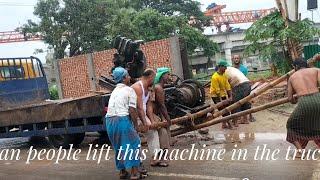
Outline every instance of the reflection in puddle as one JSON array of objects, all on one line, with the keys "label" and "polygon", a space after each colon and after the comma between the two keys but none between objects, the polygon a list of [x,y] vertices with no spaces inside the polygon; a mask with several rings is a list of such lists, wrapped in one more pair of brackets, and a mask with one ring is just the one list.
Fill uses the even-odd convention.
[{"label": "reflection in puddle", "polygon": [[250,141],[257,140],[255,141],[264,140],[285,140],[286,138],[286,134],[284,133],[262,133],[244,132],[240,133],[236,132],[228,133],[220,132],[218,132],[214,134],[214,138],[217,143],[221,143],[225,142],[230,143],[241,142],[246,141]]},{"label": "reflection in puddle", "polygon": [[235,148],[240,148],[240,146],[248,145],[252,143],[256,143],[260,141],[272,141],[277,140],[286,141],[286,133],[263,133],[243,132],[232,132],[228,133],[221,131],[222,132],[218,132],[214,133],[214,140],[215,144],[218,144],[224,147],[227,151],[231,150]]}]

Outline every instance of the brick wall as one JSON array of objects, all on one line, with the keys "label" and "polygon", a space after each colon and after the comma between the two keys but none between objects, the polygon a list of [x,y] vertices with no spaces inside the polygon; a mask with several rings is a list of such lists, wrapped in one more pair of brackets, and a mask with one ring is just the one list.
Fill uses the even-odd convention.
[{"label": "brick wall", "polygon": [[59,63],[60,81],[61,89],[63,89],[62,93],[64,98],[74,97],[78,97],[84,95],[88,93],[90,89],[89,83],[89,79],[87,69],[87,59],[86,55],[79,55],[81,56],[72,57],[61,60],[60,59]]},{"label": "brick wall", "polygon": [[[59,75],[61,90],[62,97],[65,98],[78,97],[88,95],[91,93],[90,80],[88,70],[88,55],[81,55],[73,57],[62,59],[58,61],[59,69]],[[170,43],[170,38],[161,40],[149,42],[141,46],[141,48],[145,54],[147,61],[147,66],[155,69],[162,66],[170,67],[174,72],[174,69],[171,62],[173,59]],[[108,75],[113,65],[112,61],[113,55],[116,51],[115,49],[112,49],[93,53],[93,65],[95,75],[97,80],[101,74]],[[101,89],[97,84],[97,90]]]}]

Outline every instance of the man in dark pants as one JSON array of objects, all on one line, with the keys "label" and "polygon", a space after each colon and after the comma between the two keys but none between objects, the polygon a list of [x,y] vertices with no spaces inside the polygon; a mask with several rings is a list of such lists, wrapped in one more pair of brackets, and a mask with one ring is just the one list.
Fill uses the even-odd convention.
[{"label": "man in dark pants", "polygon": [[[221,59],[217,64],[218,68],[217,72],[215,72],[212,76],[211,80],[210,93],[212,99],[215,104],[225,100],[232,100],[231,87],[228,81],[228,79],[226,75],[225,74],[228,64],[225,59]],[[222,123],[222,127],[223,129],[226,128],[232,129],[233,128],[230,122],[228,121],[229,122],[224,122]],[[219,108],[217,109],[220,110],[221,110],[228,106],[229,105],[226,105]],[[229,114],[223,114],[223,116],[227,116]]]},{"label": "man in dark pants", "polygon": [[[294,157],[302,157],[302,151],[307,145],[308,141],[314,141],[320,148],[320,123],[319,119],[320,113],[320,95],[319,91],[320,73],[320,68],[307,68],[307,63],[302,58],[293,62],[296,72],[289,78],[288,83],[288,97],[292,104],[298,103],[296,107],[289,118],[287,122],[287,136],[286,140],[291,143],[295,145],[298,151]],[[292,95],[296,94],[297,98]]]},{"label": "man in dark pants", "polygon": [[[225,72],[226,75],[231,86],[232,90],[233,103],[234,103],[250,95],[251,91],[251,87],[249,79],[238,69],[233,67],[227,67],[227,69]],[[240,107],[232,111],[234,112],[231,113],[235,113],[246,110],[251,108],[251,106],[250,102],[246,102]],[[247,115],[245,115],[240,123],[245,124],[249,124],[249,121]],[[234,122],[234,126],[238,127],[238,118],[236,118],[232,121]]]}]

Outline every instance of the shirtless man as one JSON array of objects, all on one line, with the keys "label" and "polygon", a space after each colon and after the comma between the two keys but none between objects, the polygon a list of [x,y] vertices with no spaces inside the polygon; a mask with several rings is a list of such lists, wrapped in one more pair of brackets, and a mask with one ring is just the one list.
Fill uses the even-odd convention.
[{"label": "shirtless man", "polygon": [[[313,140],[320,148],[320,123],[319,119],[320,115],[320,94],[318,89],[320,78],[320,70],[317,68],[307,68],[307,63],[303,59],[299,59],[294,61],[293,65],[294,65],[296,72],[289,78],[288,83],[288,98],[293,104],[298,103],[297,107],[295,109],[289,118],[287,122],[287,141],[295,145],[299,153],[295,156],[300,158],[301,154],[301,150],[305,148],[309,140]],[[296,93],[297,97],[292,96]]]},{"label": "shirtless man", "polygon": [[158,152],[160,149],[160,143],[158,131],[156,130],[149,129],[150,125],[154,123],[155,123],[153,111],[152,104],[150,97],[151,94],[149,89],[153,86],[154,80],[156,74],[154,70],[150,69],[146,69],[143,74],[141,80],[132,85],[132,87],[136,93],[137,95],[137,107],[139,119],[138,124],[147,127],[144,132],[145,137],[147,138],[147,142],[149,151],[152,155],[151,166],[155,166],[159,164],[159,161],[155,160],[154,157],[154,152]]},{"label": "shirtless man", "polygon": [[[167,122],[167,128],[162,128],[158,129],[159,136],[160,140],[160,148],[166,151],[170,148],[170,131],[171,119],[168,113],[167,109],[165,105],[165,93],[164,88],[165,84],[167,84],[169,80],[169,77],[170,69],[166,67],[161,67],[163,68],[158,68],[157,71],[156,77],[154,82],[155,84],[154,88],[155,98],[153,105],[153,111],[155,115],[155,120],[158,120],[163,122]],[[159,163],[159,165],[164,166],[168,166],[168,162],[162,161],[164,162]],[[163,159],[167,157],[162,157]]]}]

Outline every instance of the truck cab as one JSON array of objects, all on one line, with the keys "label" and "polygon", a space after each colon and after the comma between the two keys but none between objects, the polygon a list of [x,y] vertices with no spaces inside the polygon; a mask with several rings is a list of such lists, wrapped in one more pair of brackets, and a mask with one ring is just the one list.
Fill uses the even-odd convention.
[{"label": "truck cab", "polygon": [[12,58],[0,58],[0,108],[11,108],[20,105],[18,106],[44,101],[45,99],[49,99],[49,93],[48,86],[44,70],[41,62],[38,58],[30,56],[32,57]]}]

